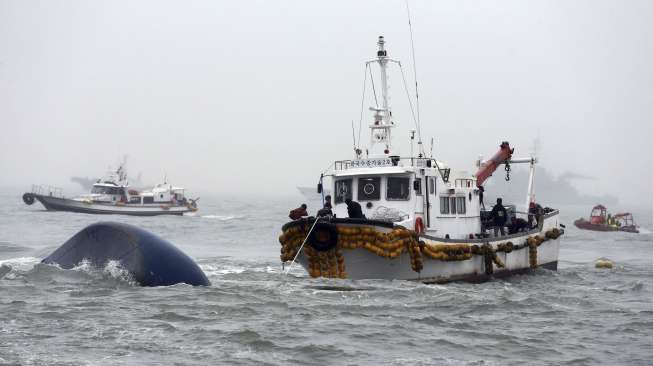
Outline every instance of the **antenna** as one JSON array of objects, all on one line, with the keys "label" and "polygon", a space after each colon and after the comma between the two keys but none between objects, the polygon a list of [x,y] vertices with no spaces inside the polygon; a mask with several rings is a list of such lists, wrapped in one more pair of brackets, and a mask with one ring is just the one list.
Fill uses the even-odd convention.
[{"label": "antenna", "polygon": [[405,0],[409,29],[410,33],[411,47],[412,54],[413,68],[415,83],[416,104],[417,118],[417,123],[418,145],[422,148],[421,139],[421,124],[419,104],[418,83],[417,78],[417,74],[415,52],[411,18],[408,0]]},{"label": "antenna", "polygon": [[352,118],[351,122],[352,132],[353,144],[353,148],[355,152],[358,150],[357,148],[355,132],[354,124],[354,120]]}]

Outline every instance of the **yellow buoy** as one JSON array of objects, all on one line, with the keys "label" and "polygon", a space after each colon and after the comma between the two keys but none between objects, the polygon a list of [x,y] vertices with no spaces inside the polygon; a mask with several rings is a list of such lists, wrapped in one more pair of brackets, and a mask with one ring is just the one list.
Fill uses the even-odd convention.
[{"label": "yellow buoy", "polygon": [[613,264],[614,265],[612,261],[608,259],[598,259],[595,263],[595,268],[602,268],[609,269],[613,268]]}]

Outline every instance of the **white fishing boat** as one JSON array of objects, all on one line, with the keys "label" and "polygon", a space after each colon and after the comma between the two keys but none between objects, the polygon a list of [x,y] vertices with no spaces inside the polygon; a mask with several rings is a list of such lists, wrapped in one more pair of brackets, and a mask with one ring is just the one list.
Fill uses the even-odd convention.
[{"label": "white fishing boat", "polygon": [[[426,282],[443,282],[459,280],[477,281],[531,271],[536,268],[557,269],[560,236],[565,232],[559,222],[559,211],[535,204],[533,181],[536,157],[514,158],[514,151],[506,141],[501,144],[499,152],[487,161],[478,160],[476,174],[451,168],[441,161],[425,153],[421,138],[419,119],[415,119],[416,129],[410,131],[410,154],[403,156],[397,153],[392,137],[397,126],[388,101],[387,69],[390,64],[402,65],[388,57],[383,36],[379,37],[377,55],[367,66],[378,65],[380,76],[380,105],[370,108],[374,114],[370,129],[370,142],[366,150],[357,145],[353,159],[337,161],[321,175],[318,192],[328,185],[333,193],[333,215],[304,218],[285,223],[280,238],[282,263],[300,263],[312,277],[416,280]],[[515,205],[506,204],[496,210],[508,220],[502,225],[492,225],[494,217],[483,203],[483,184],[497,168],[504,167],[508,178],[512,164],[529,164],[530,170],[525,209],[518,213]]]},{"label": "white fishing boat", "polygon": [[309,202],[313,203],[314,202],[318,202],[322,201],[323,197],[323,196],[327,196],[331,194],[329,190],[326,189],[322,192],[316,192],[315,187],[298,186],[297,188],[301,195]]},{"label": "white fishing boat", "polygon": [[170,215],[182,215],[186,213],[197,211],[197,199],[189,199],[185,197],[185,189],[174,186],[166,182],[159,184],[148,190],[140,191],[130,188],[124,164],[115,171],[111,171],[104,177],[96,181],[93,185],[90,193],[70,198],[64,196],[61,189],[48,186],[33,186],[31,191],[23,194],[23,201],[30,206],[37,200],[48,210],[55,211],[65,211],[95,214],[119,214],[141,216]]}]

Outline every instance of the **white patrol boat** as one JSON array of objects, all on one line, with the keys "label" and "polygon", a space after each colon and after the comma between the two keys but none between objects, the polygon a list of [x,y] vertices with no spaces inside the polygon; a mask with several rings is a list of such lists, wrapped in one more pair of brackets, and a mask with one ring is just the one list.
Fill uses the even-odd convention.
[{"label": "white patrol boat", "polygon": [[47,186],[33,186],[31,192],[23,194],[23,201],[30,206],[37,200],[48,210],[57,211],[65,211],[96,214],[120,214],[142,216],[169,215],[181,215],[185,213],[197,211],[197,199],[187,199],[184,192],[184,188],[175,187],[166,182],[156,185],[152,189],[140,192],[130,188],[124,164],[114,171],[110,171],[105,177],[97,180],[93,185],[91,193],[67,199],[59,188]]},{"label": "white patrol boat", "polygon": [[[462,280],[475,282],[516,273],[526,272],[539,267],[557,270],[560,237],[564,232],[561,228],[558,211],[535,204],[533,191],[534,157],[522,159],[513,158],[513,151],[507,142],[502,143],[499,152],[489,161],[478,160],[476,174],[451,169],[442,162],[425,154],[419,132],[419,118],[414,118],[417,129],[410,132],[411,155],[398,155],[392,143],[392,131],[397,127],[388,102],[387,68],[389,64],[402,65],[388,57],[383,37],[379,37],[377,57],[365,65],[378,64],[380,73],[380,106],[373,107],[374,119],[370,126],[371,138],[364,157],[361,147],[355,147],[354,159],[337,161],[321,176],[318,191],[323,191],[323,178],[328,178],[333,194],[332,215],[326,210],[320,210],[321,218],[309,217],[285,223],[280,238],[282,263],[298,261],[312,277],[363,279],[394,279],[439,282]],[[499,166],[503,166],[509,179],[510,165],[523,162],[531,166],[524,212],[517,212],[514,205],[505,204],[490,213],[483,204],[483,184]],[[416,131],[418,136],[417,153],[413,154]]]}]

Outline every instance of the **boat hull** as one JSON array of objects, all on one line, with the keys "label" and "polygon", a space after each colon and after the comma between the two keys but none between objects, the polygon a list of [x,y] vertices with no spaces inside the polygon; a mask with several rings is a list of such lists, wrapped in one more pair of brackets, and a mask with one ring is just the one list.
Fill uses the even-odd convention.
[{"label": "boat hull", "polygon": [[[439,238],[427,235],[418,235],[419,240],[427,245],[465,244],[470,246],[480,246],[489,244],[504,267],[491,266],[492,270],[488,274],[485,255],[473,255],[470,259],[449,261],[427,258],[423,258],[423,268],[418,273],[412,269],[410,251],[404,251],[398,256],[392,259],[377,255],[365,248],[349,249],[342,250],[346,278],[355,280],[364,279],[407,280],[419,281],[427,283],[441,283],[453,281],[482,282],[492,278],[498,278],[529,272],[536,268],[557,270],[560,237],[550,238],[545,234],[554,228],[558,229],[558,211],[545,215],[542,226],[531,231],[495,238],[464,240],[458,240]],[[375,223],[347,223],[344,219],[340,219],[332,225],[348,227],[373,227],[376,231],[388,233],[393,230],[392,226]],[[310,273],[309,256],[302,250],[296,260]],[[537,237],[548,237],[534,249],[525,244],[528,238]],[[515,249],[509,252],[498,251],[500,245],[504,245],[509,242],[515,243]],[[531,250],[536,252],[536,265],[532,263]]]},{"label": "boat hull", "polygon": [[574,220],[574,224],[577,228],[585,230],[605,232],[611,232],[618,231],[634,233],[639,233],[639,231],[636,227],[632,226],[628,226],[616,227],[607,225],[603,225],[593,224],[586,220],[581,218],[575,221]]},{"label": "boat hull", "polygon": [[121,206],[110,204],[92,203],[59,197],[33,194],[33,197],[37,200],[49,211],[62,211],[93,214],[115,214],[139,216],[176,215],[182,215],[188,212],[192,212],[191,209],[185,206],[172,206],[168,208],[164,208],[160,206],[125,205]]}]

